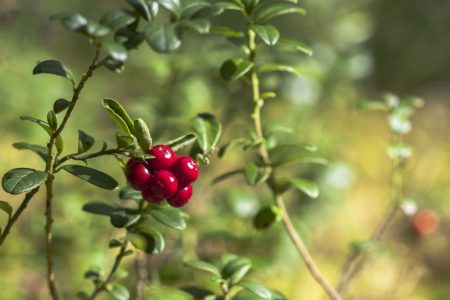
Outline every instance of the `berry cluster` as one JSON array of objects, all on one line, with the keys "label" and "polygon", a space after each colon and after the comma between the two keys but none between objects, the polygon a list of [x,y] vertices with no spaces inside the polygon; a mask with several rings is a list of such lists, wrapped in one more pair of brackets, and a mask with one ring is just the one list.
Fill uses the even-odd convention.
[{"label": "berry cluster", "polygon": [[133,188],[141,191],[144,199],[151,203],[159,203],[166,199],[171,206],[180,207],[188,203],[191,197],[193,190],[191,183],[197,179],[198,175],[198,167],[194,159],[188,156],[177,156],[170,147],[165,145],[157,145],[150,149],[148,153],[155,157],[143,161],[133,158],[128,161],[127,166],[126,174],[128,181]]}]

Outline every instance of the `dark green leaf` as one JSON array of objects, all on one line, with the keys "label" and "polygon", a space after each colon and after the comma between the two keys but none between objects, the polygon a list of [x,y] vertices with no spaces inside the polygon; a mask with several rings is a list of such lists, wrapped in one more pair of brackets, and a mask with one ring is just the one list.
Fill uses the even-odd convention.
[{"label": "dark green leaf", "polygon": [[305,44],[299,41],[290,39],[282,38],[279,40],[279,44],[287,46],[292,48],[298,51],[300,51],[308,55],[308,56],[312,56],[313,55],[313,51],[312,48]]},{"label": "dark green leaf", "polygon": [[56,60],[46,60],[40,62],[35,66],[33,70],[33,74],[52,74],[64,77],[68,79],[73,83],[74,83],[74,79],[72,74],[70,70],[65,67],[62,63]]},{"label": "dark green leaf", "polygon": [[109,294],[116,300],[126,300],[130,299],[130,294],[127,288],[119,283],[114,282],[107,285],[106,288]]},{"label": "dark green leaf", "polygon": [[132,30],[128,28],[121,28],[115,32],[115,34],[114,38],[116,42],[122,43],[125,48],[128,49],[134,49],[138,47],[144,40],[145,39],[145,35],[141,32],[139,32]]},{"label": "dark green leaf", "polygon": [[89,298],[89,297],[88,293],[84,291],[79,291],[81,292],[77,292],[76,297],[79,299],[84,300],[88,300]]},{"label": "dark green leaf", "polygon": [[256,229],[265,229],[272,225],[275,222],[280,220],[282,212],[281,211],[277,206],[271,205],[273,206],[268,206],[261,209],[258,212],[255,216],[253,220],[253,224]]},{"label": "dark green leaf", "polygon": [[18,142],[13,144],[13,147],[20,150],[29,150],[36,153],[38,155],[45,161],[47,161],[48,153],[48,149],[45,147],[38,145],[30,144],[23,142]]},{"label": "dark green leaf", "polygon": [[230,284],[235,284],[238,282],[248,273],[252,266],[250,260],[241,257],[237,257],[228,262],[222,269],[221,273],[223,278],[229,280]]},{"label": "dark green leaf", "polygon": [[115,30],[121,27],[124,27],[134,22],[136,19],[133,14],[129,11],[125,9],[121,8],[114,8],[103,15],[101,19],[100,18],[100,23],[108,27],[113,30]]},{"label": "dark green leaf", "polygon": [[89,270],[84,273],[84,278],[89,279],[99,279],[101,275],[100,273],[100,269],[96,268],[94,268]]},{"label": "dark green leaf", "polygon": [[[206,299],[207,296],[213,296],[215,295],[214,292],[208,289],[200,287],[194,286],[184,286],[179,289],[190,295],[194,298],[192,299]],[[172,299],[170,298],[165,298],[168,299]]]},{"label": "dark green leaf", "polygon": [[110,98],[107,98],[102,101],[104,107],[119,127],[126,133],[131,136],[132,134],[134,125],[131,119],[125,110],[120,104],[120,103],[115,100]]},{"label": "dark green leaf", "polygon": [[191,123],[193,130],[197,136],[197,143],[201,150],[205,153],[209,152],[215,148],[218,142],[221,135],[222,130],[221,125],[215,116],[209,113],[200,113],[193,119]]},{"label": "dark green leaf", "polygon": [[[54,131],[49,125],[49,124],[43,121],[32,117],[26,116],[21,116],[20,119],[23,120],[29,121],[37,124],[41,126],[48,134],[51,137],[54,132]],[[61,153],[63,150],[64,146],[63,141],[61,136],[60,134],[56,140],[56,147],[58,151],[58,153]]]},{"label": "dark green leaf", "polygon": [[163,7],[174,14],[176,17],[180,17],[182,11],[181,8],[180,0],[156,0],[156,2],[160,4]]},{"label": "dark green leaf", "polygon": [[63,111],[70,106],[71,102],[65,99],[61,98],[55,101],[53,105],[53,109],[55,113],[59,113]]},{"label": "dark green leaf", "polygon": [[243,10],[242,7],[235,3],[234,2],[220,1],[221,2],[216,2],[215,5],[220,8],[224,10],[232,10],[241,11]]},{"label": "dark green leaf", "polygon": [[110,221],[113,226],[117,228],[124,228],[130,226],[130,225],[135,223],[140,217],[140,215],[134,214],[129,214],[127,213],[123,210],[116,210],[116,211],[112,213],[110,217]]},{"label": "dark green leaf", "polygon": [[96,22],[92,21],[88,21],[88,22],[84,28],[84,29],[79,32],[81,32],[91,37],[102,37],[110,33],[111,29],[106,26]]},{"label": "dark green leaf", "polygon": [[113,190],[117,189],[119,184],[116,180],[109,175],[95,169],[83,166],[77,165],[65,165],[61,168],[63,169],[71,174],[92,184],[104,189]]},{"label": "dark green leaf", "polygon": [[201,9],[205,7],[207,7],[211,5],[207,0],[185,0],[181,2],[182,6],[183,13],[182,14],[182,19],[190,19],[192,16],[194,14]]},{"label": "dark green leaf", "polygon": [[133,145],[134,141],[133,137],[129,136],[122,135],[117,133],[116,135],[116,139],[117,147],[120,148],[126,148],[132,145]]},{"label": "dark green leaf", "polygon": [[153,1],[137,0],[127,0],[127,1],[139,14],[141,16],[145,19],[149,21],[149,20],[153,20],[156,16],[158,11],[158,6],[157,2]]},{"label": "dark green leaf", "polygon": [[222,174],[218,176],[213,179],[212,184],[215,184],[223,181],[232,177],[236,175],[243,174],[245,173],[245,170],[243,169],[236,169]]},{"label": "dark green leaf", "polygon": [[316,198],[318,197],[320,192],[317,184],[309,180],[303,179],[297,179],[295,178],[290,180],[290,183],[295,187],[307,195],[312,198]]},{"label": "dark green leaf", "polygon": [[94,144],[95,140],[93,137],[85,133],[84,131],[80,130],[79,129],[78,148],[78,153],[82,153],[86,152],[91,149]]},{"label": "dark green leaf", "polygon": [[284,2],[272,3],[268,2],[266,5],[262,5],[256,9],[254,17],[255,23],[264,23],[270,20],[275,17],[280,16],[291,13],[298,13],[304,15],[307,13],[303,8],[298,7],[295,3]]},{"label": "dark green leaf", "polygon": [[224,62],[221,67],[220,72],[222,78],[228,81],[231,81],[236,80],[248,73],[252,68],[254,65],[253,63],[244,59],[240,57],[235,57]]},{"label": "dark green leaf", "polygon": [[266,172],[259,167],[253,162],[251,162],[246,166],[245,171],[245,176],[247,183],[253,186],[257,185],[267,180],[268,179],[270,174]]},{"label": "dark green leaf", "polygon": [[11,194],[16,194],[25,193],[30,191],[38,187],[46,181],[48,173],[28,168],[17,168],[9,171],[3,176],[2,182],[2,186],[5,191]]},{"label": "dark green leaf", "polygon": [[192,15],[193,20],[194,19],[203,18],[207,19],[220,15],[223,11],[223,9],[218,6],[214,5],[213,5],[202,8]]},{"label": "dark green leaf", "polygon": [[116,239],[111,239],[108,244],[109,249],[110,248],[114,248],[122,246],[122,242]]},{"label": "dark green leaf", "polygon": [[111,71],[118,73],[120,73],[124,71],[125,67],[123,62],[121,61],[116,60],[113,58],[109,56],[102,61],[102,63],[105,67]]},{"label": "dark green leaf", "polygon": [[261,73],[270,72],[286,72],[291,73],[297,76],[301,76],[300,72],[298,70],[291,66],[276,64],[264,64],[257,70]]},{"label": "dark green leaf", "polygon": [[122,62],[126,60],[128,56],[128,54],[127,50],[124,45],[121,44],[116,42],[103,42],[102,44],[102,48],[104,49],[106,53],[108,53],[110,57],[117,61]]},{"label": "dark green leaf", "polygon": [[86,212],[99,215],[110,216],[117,210],[117,206],[111,203],[107,202],[102,202],[97,201],[93,202],[90,202],[84,205],[82,209]]},{"label": "dark green leaf", "polygon": [[150,134],[150,132],[147,125],[144,120],[143,120],[139,118],[134,121],[134,135],[136,138],[139,145],[144,153],[146,153],[152,146],[152,138]]},{"label": "dark green leaf", "polygon": [[208,19],[204,18],[199,18],[197,19],[187,20],[183,20],[181,24],[185,27],[191,30],[200,34],[205,34],[209,32],[210,28],[210,22]]},{"label": "dark green leaf", "polygon": [[11,216],[12,212],[12,208],[10,204],[8,202],[4,201],[0,201],[0,210],[1,210],[8,214],[8,220]]},{"label": "dark green leaf", "polygon": [[237,284],[243,287],[262,299],[266,299],[268,300],[272,299],[272,294],[271,290],[270,290],[263,285],[252,281],[245,280],[240,282]]},{"label": "dark green leaf", "polygon": [[129,233],[126,238],[131,238],[131,242],[135,245],[135,247],[144,251],[149,254],[159,254],[163,251],[165,246],[165,242],[163,237],[159,231],[154,228],[146,226],[141,226],[133,230],[135,235],[137,235],[141,238],[139,242],[133,234],[134,233]]},{"label": "dark green leaf", "polygon": [[151,215],[158,221],[164,225],[177,230],[182,230],[186,228],[186,223],[179,210],[171,207],[158,205],[148,205],[146,211]]},{"label": "dark green leaf", "polygon": [[275,45],[278,41],[280,37],[279,30],[278,32],[277,28],[271,25],[251,25],[251,29],[260,37],[263,42],[270,46]]},{"label": "dark green leaf", "polygon": [[195,261],[184,262],[184,266],[191,268],[205,271],[211,273],[216,276],[221,277],[220,270],[215,266],[209,263],[204,261],[197,260]]},{"label": "dark green leaf", "polygon": [[181,30],[177,24],[166,24],[155,22],[148,25],[145,32],[146,41],[154,51],[161,53],[168,53],[173,51],[177,49],[181,46]]},{"label": "dark green leaf", "polygon": [[165,143],[164,144],[172,148],[174,152],[178,151],[191,146],[196,140],[197,138],[196,134],[192,133],[189,133],[185,135],[169,141]]},{"label": "dark green leaf", "polygon": [[139,201],[143,199],[142,196],[141,192],[132,188],[128,186],[127,186],[120,190],[119,194],[119,198],[125,200],[135,200]]},{"label": "dark green leaf", "polygon": [[47,115],[47,121],[48,123],[50,128],[54,131],[57,129],[58,125],[56,114],[53,110],[50,110]]}]

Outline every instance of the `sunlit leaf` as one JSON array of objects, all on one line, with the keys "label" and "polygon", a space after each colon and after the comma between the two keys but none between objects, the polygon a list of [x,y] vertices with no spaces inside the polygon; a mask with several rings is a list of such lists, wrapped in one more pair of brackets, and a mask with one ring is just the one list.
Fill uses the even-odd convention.
[{"label": "sunlit leaf", "polygon": [[2,186],[5,191],[11,194],[16,194],[25,193],[30,191],[40,186],[46,181],[47,177],[47,172],[39,171],[33,169],[27,168],[17,168],[11,170],[4,174],[2,181]]}]

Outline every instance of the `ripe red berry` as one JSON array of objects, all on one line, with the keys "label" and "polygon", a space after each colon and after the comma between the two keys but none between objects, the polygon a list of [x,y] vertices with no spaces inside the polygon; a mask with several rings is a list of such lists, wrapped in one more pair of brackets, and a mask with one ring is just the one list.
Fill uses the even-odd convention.
[{"label": "ripe red berry", "polygon": [[145,185],[151,177],[152,176],[146,165],[142,162],[133,158],[132,158],[128,161],[126,171],[126,176],[128,181],[132,187],[139,190],[143,189]]},{"label": "ripe red berry", "polygon": [[433,210],[427,209],[423,209],[413,216],[411,222],[412,220],[412,227],[416,234],[421,235],[428,235],[433,233],[438,229],[439,225],[439,217]]},{"label": "ripe red berry", "polygon": [[192,195],[193,191],[192,185],[188,184],[188,185],[184,187],[179,189],[174,196],[173,196],[167,200],[170,205],[174,207],[180,207],[188,203]]},{"label": "ripe red berry", "polygon": [[173,151],[169,146],[163,145],[157,145],[150,149],[148,153],[154,156],[154,158],[147,159],[148,167],[151,171],[155,171],[159,170],[168,169],[172,166],[176,159]]},{"label": "ripe red berry", "polygon": [[174,174],[178,180],[180,182],[184,183],[188,183],[192,182],[196,180],[198,176],[198,167],[194,159],[188,156],[180,156],[173,165],[171,169],[171,170]]},{"label": "ripe red berry", "polygon": [[149,188],[145,188],[147,189],[142,190],[142,195],[143,199],[147,201],[148,202],[152,203],[159,204],[164,198],[157,195]]},{"label": "ripe red berry", "polygon": [[158,170],[154,175],[148,182],[148,188],[157,196],[163,198],[168,198],[172,196],[177,192],[178,188],[178,182],[175,176],[170,172],[166,170]]}]

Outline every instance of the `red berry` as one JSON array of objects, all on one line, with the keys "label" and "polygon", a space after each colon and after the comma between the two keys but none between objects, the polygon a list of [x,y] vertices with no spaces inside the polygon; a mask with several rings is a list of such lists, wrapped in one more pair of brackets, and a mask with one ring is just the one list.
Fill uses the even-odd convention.
[{"label": "red berry", "polygon": [[169,146],[163,145],[158,145],[150,149],[148,153],[154,156],[154,158],[147,159],[148,167],[151,171],[155,171],[159,170],[168,169],[172,166],[176,159],[173,151]]},{"label": "red berry", "polygon": [[166,170],[158,170],[154,175],[148,182],[148,187],[153,193],[159,197],[164,198],[168,198],[172,196],[177,192],[178,188],[178,182],[175,176],[170,172]]},{"label": "red berry", "polygon": [[412,226],[417,235],[428,235],[433,233],[438,229],[439,225],[439,216],[433,211],[429,209],[423,209],[413,216],[411,222],[412,220]]},{"label": "red berry", "polygon": [[159,204],[164,198],[159,196],[154,193],[153,192],[150,188],[145,188],[147,189],[142,190],[142,195],[145,201],[152,203]]},{"label": "red berry", "polygon": [[198,176],[198,167],[194,159],[188,156],[180,156],[173,165],[171,169],[171,170],[179,181],[183,183],[188,183],[192,182],[196,180]]},{"label": "red berry", "polygon": [[167,200],[170,205],[174,207],[180,207],[188,203],[192,195],[193,191],[192,185],[188,184],[188,185],[184,187],[179,189],[174,196],[173,196]]},{"label": "red berry", "polygon": [[152,176],[146,165],[144,163],[133,158],[132,158],[127,162],[126,175],[127,179],[131,186],[136,189],[141,190]]}]

